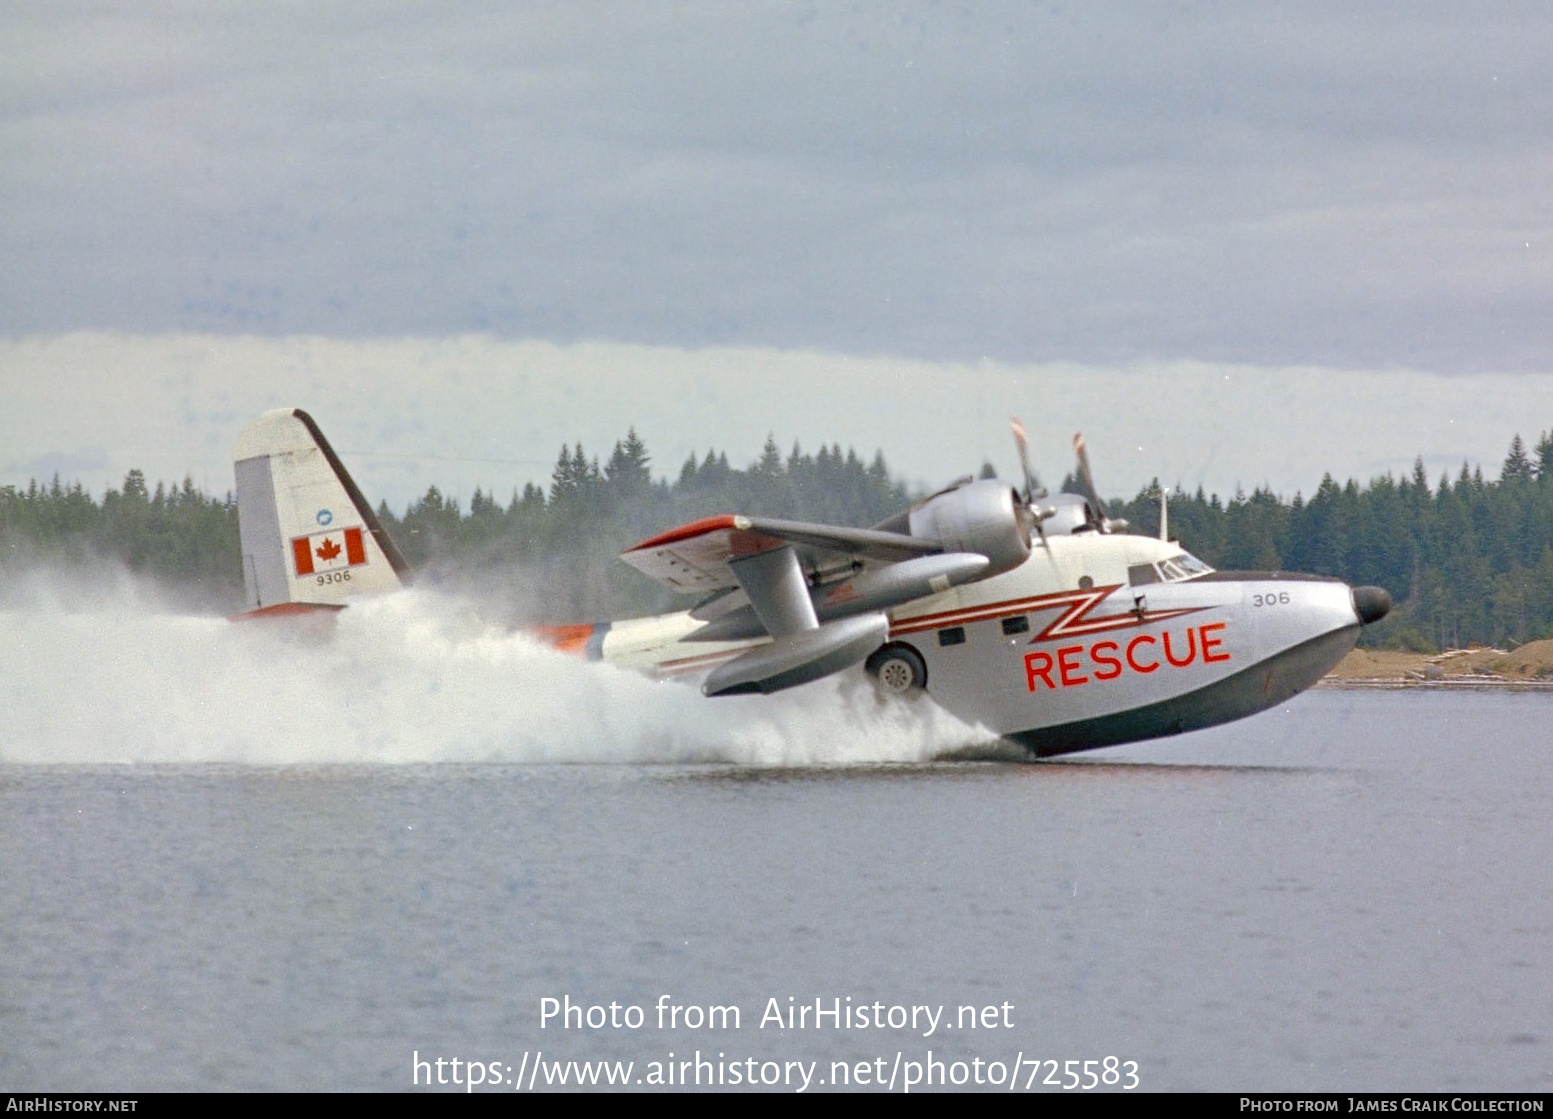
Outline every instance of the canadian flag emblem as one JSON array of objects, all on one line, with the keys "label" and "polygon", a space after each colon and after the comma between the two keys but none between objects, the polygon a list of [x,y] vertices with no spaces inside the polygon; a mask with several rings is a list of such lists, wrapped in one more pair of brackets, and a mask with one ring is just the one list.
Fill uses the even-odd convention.
[{"label": "canadian flag emblem", "polygon": [[297,576],[305,576],[337,569],[361,565],[367,562],[361,527],[357,526],[291,539]]}]

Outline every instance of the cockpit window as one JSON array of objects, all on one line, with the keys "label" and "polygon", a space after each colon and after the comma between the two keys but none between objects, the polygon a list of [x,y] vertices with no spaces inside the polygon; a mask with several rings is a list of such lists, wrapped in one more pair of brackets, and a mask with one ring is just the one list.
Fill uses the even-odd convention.
[{"label": "cockpit window", "polygon": [[1196,557],[1184,552],[1168,561],[1186,573],[1184,577],[1188,578],[1211,573],[1214,569]]},{"label": "cockpit window", "polygon": [[1187,553],[1181,553],[1155,564],[1133,564],[1128,569],[1129,583],[1134,586],[1163,582],[1179,582],[1210,573],[1214,570],[1198,558]]}]

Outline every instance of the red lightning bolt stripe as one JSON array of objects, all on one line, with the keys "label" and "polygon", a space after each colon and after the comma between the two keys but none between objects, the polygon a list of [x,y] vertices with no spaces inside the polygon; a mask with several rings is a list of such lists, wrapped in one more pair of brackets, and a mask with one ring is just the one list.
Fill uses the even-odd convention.
[{"label": "red lightning bolt stripe", "polygon": [[1142,626],[1194,613],[1207,607],[1193,607],[1162,611],[1131,611],[1091,618],[1090,613],[1122,584],[1107,586],[993,603],[978,607],[904,619],[890,631],[892,636],[1059,608],[1063,611],[1030,640],[1031,644],[1077,635]]}]

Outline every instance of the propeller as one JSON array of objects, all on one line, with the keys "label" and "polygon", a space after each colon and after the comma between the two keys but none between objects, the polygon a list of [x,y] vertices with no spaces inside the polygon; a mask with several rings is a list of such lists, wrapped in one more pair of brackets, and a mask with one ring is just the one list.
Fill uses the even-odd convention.
[{"label": "propeller", "polygon": [[1047,497],[1047,491],[1043,488],[1037,490],[1033,471],[1030,465],[1027,437],[1021,422],[1017,417],[1012,417],[1010,423],[1020,462],[1024,484],[1024,489],[1020,506],[1022,522],[1026,524],[1026,536],[1034,543],[1030,530],[1034,531],[1045,545],[1044,520],[1056,511],[1049,508],[1037,508],[1033,502]]},{"label": "propeller", "polygon": [[[1017,417],[1013,417],[1010,422],[1011,430],[1016,444],[1024,482],[1023,500],[1027,506],[1035,499],[1035,478],[1029,462],[1027,437],[1021,422]],[[1044,491],[1041,496],[1045,496]]]},{"label": "propeller", "polygon": [[1129,526],[1126,520],[1113,520],[1107,516],[1104,503],[1095,486],[1084,440],[1081,433],[1076,432],[1073,438],[1073,446],[1078,460],[1079,480],[1098,519],[1095,525],[1096,530],[1103,533],[1124,530]]}]

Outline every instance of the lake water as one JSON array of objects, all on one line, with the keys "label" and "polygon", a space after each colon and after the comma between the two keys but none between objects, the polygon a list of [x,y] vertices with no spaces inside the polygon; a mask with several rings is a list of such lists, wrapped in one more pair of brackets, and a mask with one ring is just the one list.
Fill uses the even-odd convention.
[{"label": "lake water", "polygon": [[347,613],[336,634],[305,637],[160,615],[133,599],[42,605],[0,614],[0,1087],[13,1090],[404,1089],[454,1072],[542,1087],[576,1062],[632,1062],[628,1085],[684,1075],[742,1090],[748,1077],[809,1089],[929,1076],[1028,1081],[1034,1060],[1075,1061],[1147,1090],[1548,1090],[1553,1087],[1552,694],[1318,691],[1248,721],[1202,733],[1037,764],[930,760],[986,737],[921,708],[880,707],[856,681],[826,682],[779,697],[718,700],[557,657],[427,599]]}]

